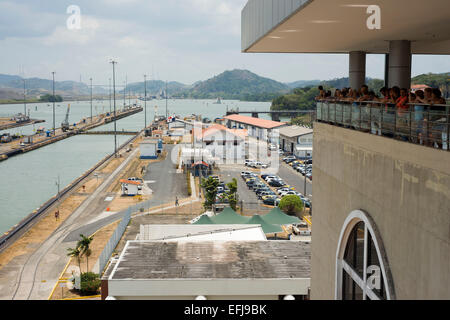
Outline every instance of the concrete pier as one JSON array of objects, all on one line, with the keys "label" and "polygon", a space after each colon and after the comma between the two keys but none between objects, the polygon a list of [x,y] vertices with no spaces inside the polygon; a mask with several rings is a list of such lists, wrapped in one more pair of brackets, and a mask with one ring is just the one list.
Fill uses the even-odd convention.
[{"label": "concrete pier", "polygon": [[67,138],[75,135],[80,134],[92,129],[111,122],[143,111],[142,106],[137,108],[132,108],[116,114],[116,118],[114,115],[107,116],[103,114],[97,117],[96,121],[92,123],[85,123],[82,121],[78,123],[76,127],[69,131],[63,132],[61,128],[58,128],[55,135],[50,137],[46,137],[42,135],[36,134],[32,136],[34,143],[23,146],[20,146],[20,139],[0,145],[0,161],[7,160],[13,156],[31,151]]}]

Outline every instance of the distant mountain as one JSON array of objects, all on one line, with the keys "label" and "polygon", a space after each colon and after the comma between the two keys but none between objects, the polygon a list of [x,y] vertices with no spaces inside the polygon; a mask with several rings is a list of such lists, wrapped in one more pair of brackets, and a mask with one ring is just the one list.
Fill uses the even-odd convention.
[{"label": "distant mountain", "polygon": [[[81,96],[90,95],[90,86],[84,83],[72,81],[55,81],[55,94],[58,94],[64,97],[67,96]],[[52,80],[37,78],[26,79],[26,84],[27,96],[36,96],[52,93],[53,87],[53,82]],[[0,88],[7,89],[12,92],[15,91],[23,92],[23,80],[25,79],[19,76],[0,74]],[[93,87],[93,94],[107,94],[109,90],[99,87]],[[16,99],[13,94],[7,99]]]},{"label": "distant mountain", "polygon": [[[270,101],[277,96],[288,92],[291,88],[287,85],[268,78],[261,77],[247,70],[233,70],[223,72],[223,73],[205,81],[198,81],[191,85],[187,85],[177,82],[169,82],[167,90],[170,97],[179,98],[206,99],[215,99],[219,97],[223,99],[251,100],[256,101]],[[147,91],[149,95],[156,95],[165,89],[166,84],[162,81],[147,81]],[[144,91],[144,82],[129,84],[126,89],[134,93],[143,95]]]},{"label": "distant mountain", "polygon": [[[166,82],[159,80],[147,80],[147,94],[152,96],[157,95],[162,91],[166,91]],[[167,89],[169,96],[173,96],[178,94],[191,87],[190,86],[177,82],[173,81],[167,83]],[[145,89],[144,82],[134,83],[128,84],[126,90],[130,92],[139,94],[144,95]],[[119,92],[123,93],[123,89]]]},{"label": "distant mountain", "polygon": [[289,86],[289,87],[293,89],[298,88],[303,88],[313,86],[317,86],[323,81],[319,80],[301,80],[299,81],[288,83],[285,84]]},{"label": "distant mountain", "polygon": [[183,97],[198,98],[212,98],[212,99],[220,97],[224,99],[257,100],[263,100],[268,101],[281,94],[287,93],[291,89],[287,85],[268,78],[261,77],[247,70],[237,70],[227,71],[208,80],[197,83],[190,89],[183,93]]}]

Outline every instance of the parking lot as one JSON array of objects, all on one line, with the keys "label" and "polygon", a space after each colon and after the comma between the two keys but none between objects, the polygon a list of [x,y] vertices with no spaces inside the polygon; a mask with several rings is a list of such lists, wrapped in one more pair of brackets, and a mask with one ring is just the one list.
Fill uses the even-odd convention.
[{"label": "parking lot", "polygon": [[[226,183],[230,183],[234,177],[237,181],[238,185],[238,192],[239,201],[238,205],[241,205],[241,201],[243,208],[243,213],[247,215],[264,214],[269,212],[271,208],[262,204],[262,201],[259,200],[253,191],[248,189],[244,181],[241,177],[241,171],[251,171],[242,165],[225,165],[220,167],[220,171],[215,173],[220,177],[220,179]],[[257,173],[257,170],[252,170],[256,173]]]},{"label": "parking lot", "polygon": [[[259,214],[268,212],[273,207],[268,203],[264,204],[262,199],[258,199],[257,194],[247,186],[245,181],[241,176],[241,172],[247,171],[256,174],[258,183],[265,183],[269,187],[266,182],[263,182],[260,175],[260,171],[243,165],[239,165],[221,165],[218,174],[225,183],[231,182],[234,177],[238,183],[238,189],[239,201],[242,201],[245,214]],[[302,196],[312,200],[312,182],[308,179],[306,179],[306,194],[304,193],[305,179],[302,174],[296,171],[290,166],[281,161],[280,162],[280,166],[278,172],[275,174]],[[277,192],[276,188],[270,187],[271,191]],[[277,193],[278,198],[282,198],[278,195]]]}]

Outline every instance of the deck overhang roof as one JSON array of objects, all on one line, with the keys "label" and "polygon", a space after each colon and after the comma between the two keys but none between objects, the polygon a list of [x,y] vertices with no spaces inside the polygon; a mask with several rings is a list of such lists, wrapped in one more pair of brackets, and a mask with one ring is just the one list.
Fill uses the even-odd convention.
[{"label": "deck overhang roof", "polygon": [[[242,12],[242,51],[252,53],[347,53],[353,51],[364,51],[370,53],[381,54],[389,52],[389,41],[396,40],[411,40],[412,54],[450,54],[450,0],[429,0],[425,2],[418,0],[268,0],[249,0]],[[368,5],[378,5],[381,10],[381,30],[370,30],[367,26],[367,21],[370,16],[367,12]]]}]

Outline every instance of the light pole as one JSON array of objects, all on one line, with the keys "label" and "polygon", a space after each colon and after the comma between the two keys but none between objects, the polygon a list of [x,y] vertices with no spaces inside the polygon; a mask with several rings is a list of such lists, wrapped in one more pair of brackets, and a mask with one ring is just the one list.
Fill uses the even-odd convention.
[{"label": "light pole", "polygon": [[23,79],[24,87],[24,114],[26,117],[26,81],[27,80]]},{"label": "light pole", "polygon": [[166,83],[166,91],[165,89],[166,93],[165,91],[166,101],[166,121],[168,118],[168,99],[167,101],[168,97],[167,86],[167,80]]},{"label": "light pole", "polygon": [[124,91],[124,97],[123,95],[124,100],[123,104],[123,108],[125,111],[126,101],[126,94],[127,82],[127,78],[126,76]]},{"label": "light pole", "polygon": [[113,90],[114,108],[114,152],[116,158],[117,156],[117,147],[116,124],[116,104],[115,85],[115,64],[117,64],[117,62],[113,60],[109,63],[111,63],[113,67]]},{"label": "light pole", "polygon": [[111,78],[109,78],[109,99],[110,111],[110,115],[112,111],[112,107],[111,103],[112,105],[111,98]]},{"label": "light pole", "polygon": [[55,135],[55,99],[56,101],[55,92],[55,72],[52,72],[53,84],[53,135]]},{"label": "light pole", "polygon": [[90,121],[92,124],[92,100],[93,96],[92,83],[92,78],[90,78],[90,83],[91,87],[90,94]]},{"label": "light pole", "polygon": [[147,96],[146,79],[147,76],[144,73],[144,112],[145,122],[144,120],[145,124],[144,129],[148,128],[147,127],[147,115],[146,108]]}]

